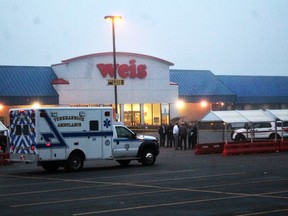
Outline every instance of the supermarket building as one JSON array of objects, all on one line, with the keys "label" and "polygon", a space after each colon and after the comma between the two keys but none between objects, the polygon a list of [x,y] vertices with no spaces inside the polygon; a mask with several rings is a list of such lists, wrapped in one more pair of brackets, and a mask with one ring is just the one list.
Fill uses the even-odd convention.
[{"label": "supermarket building", "polygon": [[[169,68],[175,64],[168,61],[152,56],[134,53],[117,52],[117,78],[124,81],[124,85],[118,85],[117,90],[119,120],[128,126],[158,125],[162,123],[167,124],[174,118],[182,118],[186,121],[197,121],[211,110],[252,109],[288,109],[288,77],[266,76],[216,76],[211,71],[203,70],[173,70]],[[107,52],[81,56],[65,60],[50,67],[18,66],[0,66],[0,119],[5,125],[9,125],[9,109],[17,107],[30,107],[36,104],[47,107],[51,106],[80,107],[87,106],[91,107],[106,106],[111,106],[115,108],[114,101],[114,85],[108,85],[108,81],[114,78],[113,59],[113,52]]]}]

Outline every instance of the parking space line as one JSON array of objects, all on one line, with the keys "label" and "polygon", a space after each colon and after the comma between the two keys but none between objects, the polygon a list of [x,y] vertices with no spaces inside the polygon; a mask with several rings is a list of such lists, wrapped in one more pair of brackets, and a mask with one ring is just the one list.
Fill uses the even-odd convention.
[{"label": "parking space line", "polygon": [[[120,186],[137,187],[150,188],[154,189],[158,189],[158,191],[144,192],[137,193],[133,193],[114,195],[107,196],[93,197],[89,197],[77,199],[62,200],[58,200],[46,202],[33,203],[23,204],[14,205],[10,206],[15,208],[20,207],[31,206],[40,205],[53,204],[69,202],[85,201],[89,200],[106,198],[117,197],[121,197],[125,196],[149,194],[157,193],[161,193],[175,191],[185,191],[190,192],[209,193],[214,194],[229,195],[235,197],[260,197],[264,198],[283,199],[288,199],[288,197],[283,197],[275,196],[267,194],[260,194],[262,193],[257,194],[237,193],[231,192],[227,192],[211,190],[204,190],[192,188],[176,188],[157,186],[141,184],[127,183],[109,183],[105,182],[106,186]],[[103,184],[103,182],[96,182],[99,183]],[[58,190],[60,191],[63,189]]]},{"label": "parking space line", "polygon": [[[125,175],[117,175],[101,177],[97,177],[98,180],[99,179],[107,179],[124,178],[129,178],[137,176],[144,176],[159,175],[175,173],[180,173],[195,172],[195,169],[187,169],[183,170],[179,170],[163,171],[141,173]],[[85,180],[89,180],[96,179],[96,178],[88,178]]]},{"label": "parking space line", "polygon": [[[288,199],[288,198],[284,197],[270,196],[263,194],[253,194],[237,193],[223,192],[207,190],[199,190],[183,188],[181,189],[177,188],[179,189],[172,189],[175,191],[180,191],[178,190],[196,192],[209,193],[213,193],[225,195],[231,195],[233,196],[225,197],[213,198],[209,199],[197,200],[193,200],[180,202],[168,203],[159,204],[142,206],[133,207],[117,209],[112,209],[100,211],[86,212],[81,213],[73,214],[73,216],[78,216],[96,214],[109,213],[123,211],[135,210],[149,208],[163,207],[177,205],[181,205],[195,203],[203,202],[216,201],[233,199],[240,198],[255,197],[279,199]],[[288,211],[288,209],[283,209],[281,210],[276,210],[269,212],[266,214],[270,213],[283,212]],[[258,215],[262,213],[252,213],[254,214],[250,214],[238,215],[241,216],[247,216]],[[264,214],[267,212],[261,212]]]},{"label": "parking space line", "polygon": [[[80,180],[74,179],[68,179],[58,178],[44,177],[26,176],[13,176],[15,177],[23,179],[24,178],[29,179],[46,180],[67,182],[92,183],[101,183],[106,184],[110,182],[102,182],[98,181],[96,182],[89,178],[85,180],[86,179],[78,179]],[[206,178],[217,177],[226,176],[239,175],[243,175],[247,173],[245,172],[236,172],[232,173],[223,173],[211,175],[207,175],[182,178],[176,178],[168,179],[167,181],[175,180],[190,179],[197,179]],[[152,182],[163,181],[161,180],[157,180],[153,181],[149,181]],[[0,175],[1,176],[6,176],[4,175]],[[114,176],[111,178],[115,178]],[[173,173],[174,171],[170,172]],[[130,176],[135,176],[133,175],[132,175]],[[166,179],[162,180],[165,181],[165,180]]]},{"label": "parking space line", "polygon": [[288,190],[284,190],[286,191],[275,191],[273,192],[261,193],[266,195],[275,194],[284,193],[288,193]]},{"label": "parking space line", "polygon": [[251,216],[262,215],[274,213],[287,212],[288,212],[288,209],[278,209],[274,210],[261,212],[256,212],[254,213],[242,214],[236,216]]},{"label": "parking space line", "polygon": [[[245,182],[245,184],[253,184],[266,183],[273,182],[288,181],[288,178],[279,178],[277,179],[273,179],[261,180],[253,181]],[[244,183],[227,183],[223,184],[213,185],[201,186],[197,188],[211,188],[225,186],[225,187],[230,186],[234,186],[241,185]]]},{"label": "parking space line", "polygon": [[111,213],[115,212],[126,211],[144,209],[151,208],[155,208],[171,206],[188,204],[195,203],[205,202],[216,201],[239,198],[239,196],[231,196],[231,197],[213,198],[209,199],[195,200],[183,201],[179,202],[167,203],[158,204],[150,205],[146,205],[133,207],[125,208],[112,209],[106,210],[89,212],[77,213],[73,214],[73,216],[81,216],[95,214]]},{"label": "parking space line", "polygon": [[[54,178],[24,177],[27,178],[50,180],[53,180],[59,182],[73,182],[82,183],[97,184],[101,184],[101,186],[88,186],[76,188],[75,187],[71,188],[56,189],[52,190],[34,191],[23,192],[19,193],[9,194],[10,196],[17,195],[21,195],[37,193],[45,193],[61,191],[80,189],[94,187],[117,186],[118,186],[141,187],[159,189],[159,190],[176,191],[185,191],[196,192],[209,193],[220,194],[250,197],[256,196],[257,197],[265,197],[281,199],[288,199],[284,197],[274,196],[270,194],[266,193],[253,194],[241,193],[223,192],[215,190],[204,190],[200,188],[174,188],[157,186],[141,184],[129,183],[106,182],[101,182],[97,181],[97,182],[89,180],[62,179],[56,178]],[[197,178],[203,178],[223,176],[236,175],[246,174],[244,173],[227,173],[225,174],[211,175],[194,177]],[[189,177],[187,178],[179,178],[169,179],[171,182],[171,180],[188,179],[192,179]],[[269,180],[265,181],[261,181],[262,183],[265,182],[276,181],[278,180]],[[210,188],[216,187],[219,185],[210,185]],[[157,180],[155,181],[149,181],[149,183],[154,182],[158,182]],[[50,203],[56,203],[59,201],[53,201]],[[288,180],[286,179],[280,179],[281,181],[284,180]],[[6,195],[0,195],[1,196],[8,196]],[[71,202],[73,200],[67,200]],[[250,183],[255,183],[253,182],[247,182]],[[44,204],[46,203],[42,203],[40,204]],[[163,180],[158,180],[161,181]],[[238,182],[237,185],[239,184]],[[201,187],[204,188],[206,187]],[[86,198],[89,199],[91,198]],[[63,202],[65,201],[60,201]]]},{"label": "parking space line", "polygon": [[[159,207],[171,206],[176,205],[183,205],[192,203],[196,203],[214,201],[226,200],[247,197],[269,198],[287,200],[288,197],[284,197],[276,196],[275,195],[285,191],[265,193],[257,193],[253,194],[241,193],[226,192],[214,190],[212,189],[218,186],[216,185],[210,185],[212,190],[205,190],[203,186],[202,189],[198,188],[182,188],[164,187],[152,185],[145,185],[146,182],[140,184],[134,183],[109,182],[95,181],[79,179],[72,179],[37,177],[31,177],[24,176],[24,178],[28,178],[46,180],[52,180],[56,182],[74,182],[81,183],[98,184],[102,184],[98,187],[113,186],[118,186],[139,187],[155,189],[157,190],[155,191],[121,194],[95,197],[87,197],[76,199],[58,200],[46,202],[20,204],[9,206],[15,208],[26,207],[30,206],[43,205],[64,203],[71,202],[79,202],[96,199],[103,199],[116,197],[133,196],[158,193],[163,193],[177,191],[197,192],[202,193],[218,194],[220,196],[226,195],[226,197],[220,197],[207,199],[197,200],[191,200],[178,202],[157,204],[153,205],[147,205],[132,207],[116,209],[112,209],[100,211],[86,212],[74,214],[74,216],[88,215],[93,214],[108,213],[121,211],[125,211],[150,208]],[[166,181],[175,181],[188,179],[195,178],[202,178],[217,177],[233,175],[244,175],[246,172],[240,172],[236,173],[225,173],[212,175],[200,176],[184,178],[176,178],[160,180],[152,181],[147,183],[152,183]],[[50,190],[37,191],[23,192],[18,194],[23,195],[31,193],[45,193],[61,191],[68,190],[75,190],[76,187],[71,188]],[[270,179],[268,180],[256,181],[252,181],[247,183],[267,182],[283,181],[287,181],[288,179]],[[286,209],[278,209],[267,213],[282,212],[288,211]],[[249,216],[261,214],[261,213],[250,213],[252,214],[240,215],[243,216]],[[94,187],[96,186],[86,186],[77,188],[78,189]],[[246,182],[241,184],[247,184]]]},{"label": "parking space line", "polygon": [[163,179],[159,180],[149,181],[149,183],[161,182],[166,181],[177,181],[182,180],[199,179],[203,178],[220,177],[228,176],[243,175],[247,173],[245,172],[237,172],[233,173],[225,173],[210,175],[197,176],[187,177],[181,177],[175,178]]},{"label": "parking space line", "polygon": [[[103,186],[97,186],[93,185],[95,186],[88,186],[68,188],[56,189],[45,190],[33,191],[21,192],[5,194],[0,194],[0,197],[17,196],[21,195],[38,194],[42,193],[59,192],[73,190],[89,189],[90,188],[105,187]],[[105,186],[108,187],[108,185]]]},{"label": "parking space line", "polygon": [[171,191],[174,191],[172,190],[166,189],[168,190],[162,190],[146,192],[131,193],[114,195],[110,195],[93,197],[80,198],[76,199],[59,200],[55,201],[51,201],[35,203],[31,203],[14,205],[10,206],[11,207],[13,208],[24,207],[32,206],[41,205],[53,204],[71,202],[84,201],[107,198],[113,198],[127,196],[144,195],[156,193],[163,193]]}]

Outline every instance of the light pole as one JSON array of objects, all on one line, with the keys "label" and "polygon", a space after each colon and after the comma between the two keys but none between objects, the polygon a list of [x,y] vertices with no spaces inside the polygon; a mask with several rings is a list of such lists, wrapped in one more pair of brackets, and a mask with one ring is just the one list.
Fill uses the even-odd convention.
[{"label": "light pole", "polygon": [[112,16],[108,15],[110,16],[105,16],[104,18],[112,21],[112,30],[113,48],[113,59],[114,77],[114,91],[115,105],[115,109],[116,121],[118,121],[118,109],[117,92],[117,84],[116,86],[115,82],[117,78],[116,61],[116,54],[115,37],[115,20],[120,19],[122,19],[122,16]]}]

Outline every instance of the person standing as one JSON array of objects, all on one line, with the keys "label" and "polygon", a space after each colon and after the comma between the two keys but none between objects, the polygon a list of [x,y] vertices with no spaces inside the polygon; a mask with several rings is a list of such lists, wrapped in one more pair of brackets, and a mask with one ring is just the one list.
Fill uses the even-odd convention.
[{"label": "person standing", "polygon": [[166,133],[166,128],[164,124],[162,124],[159,129],[158,132],[160,136],[160,147],[165,147]]},{"label": "person standing", "polygon": [[188,141],[188,149],[193,149],[192,143],[192,139],[193,131],[192,132],[193,128],[193,124],[191,123],[189,123],[187,131]]},{"label": "person standing", "polygon": [[174,146],[175,148],[175,143],[173,135],[173,124],[172,126],[171,122],[167,128],[167,147],[171,147],[170,148]]},{"label": "person standing", "polygon": [[187,123],[183,122],[182,123],[179,130],[180,137],[180,141],[179,146],[182,151],[182,149],[185,150],[187,149],[187,129],[186,124]]},{"label": "person standing", "polygon": [[176,122],[173,128],[173,135],[175,143],[175,150],[178,150],[179,136],[179,130],[178,123]]},{"label": "person standing", "polygon": [[192,149],[195,149],[196,148],[197,140],[198,131],[197,127],[195,123],[193,123],[192,130],[193,134],[192,135]]}]

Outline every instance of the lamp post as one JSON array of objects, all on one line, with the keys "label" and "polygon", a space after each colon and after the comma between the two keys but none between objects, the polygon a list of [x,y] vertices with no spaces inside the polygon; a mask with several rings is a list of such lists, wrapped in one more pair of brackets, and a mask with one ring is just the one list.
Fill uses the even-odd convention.
[{"label": "lamp post", "polygon": [[[116,54],[115,37],[115,20],[120,19],[122,19],[122,16],[112,16],[108,15],[110,16],[105,16],[104,18],[112,21],[112,32],[113,48],[113,60],[114,76],[114,81],[117,79],[116,61]],[[114,91],[115,105],[116,122],[117,120],[118,122],[118,109],[117,92],[117,84],[116,86],[114,82]]]}]

